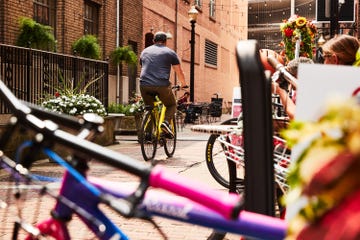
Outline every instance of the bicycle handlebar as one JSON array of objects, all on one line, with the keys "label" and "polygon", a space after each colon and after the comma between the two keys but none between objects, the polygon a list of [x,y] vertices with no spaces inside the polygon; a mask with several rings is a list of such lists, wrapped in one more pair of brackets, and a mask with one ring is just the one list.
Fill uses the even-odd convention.
[{"label": "bicycle handlebar", "polygon": [[270,55],[269,57],[268,55],[268,62],[278,71],[284,76],[285,80],[286,80],[292,85],[295,90],[297,89],[297,78],[296,78],[286,70],[285,66],[278,61],[275,57]]},{"label": "bicycle handlebar", "polygon": [[200,203],[218,212],[221,212],[225,217],[233,219],[237,218],[240,211],[243,210],[243,201],[239,201],[239,195],[235,194],[223,194],[219,195],[219,192],[213,189],[206,185],[200,183],[196,183],[191,181],[187,178],[182,177],[178,175],[175,179],[173,173],[167,170],[163,166],[157,165],[153,169],[150,176],[149,184],[154,187],[159,187],[190,199],[194,198],[198,199],[202,199]]},{"label": "bicycle handlebar", "polygon": [[75,151],[83,153],[90,158],[94,158],[100,161],[138,176],[156,187],[165,189],[171,192],[185,196],[190,199],[214,210],[218,212],[228,219],[238,215],[240,208],[242,198],[238,195],[220,191],[211,190],[210,187],[200,187],[192,181],[183,179],[164,169],[149,167],[130,157],[106,148],[99,145],[76,136],[60,129],[55,124],[50,121],[44,121],[35,116],[36,112],[32,113],[30,108],[17,99],[1,80],[0,83],[0,96],[18,119],[19,122],[29,128],[43,135],[43,140],[50,139]]}]

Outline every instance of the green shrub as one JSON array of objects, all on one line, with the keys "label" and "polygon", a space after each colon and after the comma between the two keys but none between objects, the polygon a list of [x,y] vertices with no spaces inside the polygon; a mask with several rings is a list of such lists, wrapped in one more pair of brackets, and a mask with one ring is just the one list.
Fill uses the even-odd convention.
[{"label": "green shrub", "polygon": [[43,25],[30,18],[22,17],[19,21],[19,25],[20,33],[16,41],[16,46],[27,47],[43,50],[50,51],[55,51],[56,47],[56,42],[55,38],[53,34],[53,29],[49,26]]},{"label": "green shrub", "polygon": [[121,113],[125,115],[126,116],[134,116],[140,114],[142,114],[144,110],[144,105],[142,99],[141,99],[136,102],[126,104],[122,104],[114,103],[109,104],[108,109],[108,113]]},{"label": "green shrub", "polygon": [[138,60],[137,57],[136,53],[128,46],[123,46],[125,47],[118,47],[113,51],[111,52],[110,57],[112,63],[116,66],[124,62],[124,63],[132,65],[136,65]]},{"label": "green shrub", "polygon": [[98,40],[96,36],[92,35],[84,35],[73,43],[72,46],[72,51],[80,56],[85,58],[89,58],[99,60],[101,57],[101,48],[98,42]]}]

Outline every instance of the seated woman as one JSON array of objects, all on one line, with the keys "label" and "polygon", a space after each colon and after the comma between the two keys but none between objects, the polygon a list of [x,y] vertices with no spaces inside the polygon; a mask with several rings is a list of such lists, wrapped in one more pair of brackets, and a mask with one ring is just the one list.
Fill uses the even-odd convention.
[{"label": "seated woman", "polygon": [[177,101],[177,109],[180,111],[184,112],[189,107],[187,106],[191,103],[188,100],[188,99],[190,95],[190,93],[186,91],[187,92],[184,92],[183,96],[180,97]]}]

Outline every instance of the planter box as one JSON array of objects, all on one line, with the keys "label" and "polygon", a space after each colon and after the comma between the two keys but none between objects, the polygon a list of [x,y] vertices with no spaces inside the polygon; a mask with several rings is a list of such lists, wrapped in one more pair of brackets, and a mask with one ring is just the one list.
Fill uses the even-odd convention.
[{"label": "planter box", "polygon": [[[26,140],[32,139],[35,134],[31,131],[26,131],[19,129],[12,135],[3,150],[5,154],[11,158],[14,158],[15,151],[20,144]],[[114,143],[114,139],[115,117],[109,116],[104,117],[104,132],[96,136],[94,142],[105,147]],[[1,137],[7,128],[7,123],[12,115],[5,114],[1,114],[0,117],[0,135]],[[71,152],[65,147],[59,145],[55,145],[55,152],[59,154],[60,156],[65,157]],[[45,157],[41,156],[38,158],[41,159]],[[67,131],[66,129],[63,130]]]},{"label": "planter box", "polygon": [[109,116],[115,116],[116,118],[116,122],[114,132],[115,135],[138,135],[138,131],[141,127],[142,115],[128,116],[123,115],[125,114],[117,114],[109,113]]},{"label": "planter box", "polygon": [[116,117],[111,116],[108,116],[104,117],[104,125],[103,123],[104,128],[104,132],[96,136],[94,142],[100,145],[105,146],[111,145],[114,143],[114,139],[115,137],[114,132],[116,121]]}]

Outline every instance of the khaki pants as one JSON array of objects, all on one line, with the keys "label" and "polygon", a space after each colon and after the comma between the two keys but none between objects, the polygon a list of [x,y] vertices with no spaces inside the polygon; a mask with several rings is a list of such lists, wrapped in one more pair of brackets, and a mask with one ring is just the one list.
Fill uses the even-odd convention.
[{"label": "khaki pants", "polygon": [[153,106],[155,99],[156,94],[166,107],[165,119],[169,122],[173,117],[176,111],[176,100],[173,92],[171,88],[171,85],[167,86],[140,86],[140,91],[145,105],[148,106]]}]

